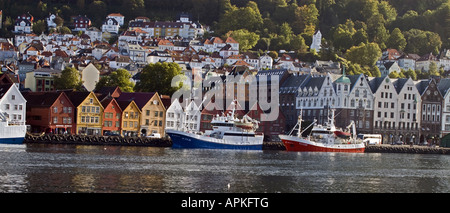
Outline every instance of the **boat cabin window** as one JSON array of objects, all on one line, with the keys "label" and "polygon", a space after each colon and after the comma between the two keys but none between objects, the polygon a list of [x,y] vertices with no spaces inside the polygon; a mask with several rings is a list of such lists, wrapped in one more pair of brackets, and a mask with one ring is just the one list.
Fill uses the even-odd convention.
[{"label": "boat cabin window", "polygon": [[233,124],[231,123],[215,123],[211,125],[216,126],[220,126],[233,127]]}]

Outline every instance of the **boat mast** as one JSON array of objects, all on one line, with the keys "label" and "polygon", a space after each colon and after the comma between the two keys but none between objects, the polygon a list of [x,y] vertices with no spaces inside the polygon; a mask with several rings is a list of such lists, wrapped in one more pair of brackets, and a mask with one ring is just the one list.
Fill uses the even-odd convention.
[{"label": "boat mast", "polygon": [[301,132],[302,134],[301,130],[302,116],[302,109],[301,107],[300,113],[298,117],[298,130],[297,137],[301,138]]}]

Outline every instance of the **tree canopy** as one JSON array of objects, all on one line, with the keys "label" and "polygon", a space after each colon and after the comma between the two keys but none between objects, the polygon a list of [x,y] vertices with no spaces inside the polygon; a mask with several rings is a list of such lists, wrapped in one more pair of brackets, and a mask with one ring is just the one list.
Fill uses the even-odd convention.
[{"label": "tree canopy", "polygon": [[140,74],[140,81],[136,84],[135,89],[136,91],[145,92],[153,92],[157,91],[157,93],[171,96],[177,90],[182,87],[182,83],[179,84],[179,87],[171,87],[172,79],[176,76],[181,74],[181,67],[177,63],[173,62],[167,63],[169,62],[158,62],[153,64],[149,64],[145,66]]},{"label": "tree canopy", "polygon": [[81,90],[83,82],[82,82],[79,71],[76,69],[72,67],[66,67],[61,73],[60,77],[55,77],[54,84],[56,89],[60,90],[67,89],[73,89],[78,91]]},{"label": "tree canopy", "polygon": [[124,92],[133,92],[135,84],[129,80],[133,77],[131,75],[127,70],[123,69],[117,69],[108,75],[101,77],[99,81],[96,85],[95,91],[96,90],[98,90],[104,87],[109,86],[119,86],[120,90]]}]

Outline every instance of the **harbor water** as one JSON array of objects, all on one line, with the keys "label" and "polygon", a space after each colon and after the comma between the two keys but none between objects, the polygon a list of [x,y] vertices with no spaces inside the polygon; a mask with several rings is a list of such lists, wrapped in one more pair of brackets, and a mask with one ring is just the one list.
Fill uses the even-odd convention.
[{"label": "harbor water", "polygon": [[419,154],[372,153],[322,153],[274,151],[247,151],[225,150],[179,149],[154,147],[105,146],[61,145],[49,144],[27,144],[23,145],[0,145],[0,192],[7,193],[36,192],[92,192],[96,193],[123,192],[199,192],[266,193],[352,192],[359,193],[386,192],[450,192],[450,159],[449,155]]}]

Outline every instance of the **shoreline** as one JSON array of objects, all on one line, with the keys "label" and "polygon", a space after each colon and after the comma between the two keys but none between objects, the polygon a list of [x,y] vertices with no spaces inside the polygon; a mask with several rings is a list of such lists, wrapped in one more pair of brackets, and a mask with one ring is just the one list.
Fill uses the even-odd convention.
[{"label": "shoreline", "polygon": [[[41,144],[63,144],[86,145],[102,145],[125,146],[137,146],[160,147],[172,147],[171,139],[165,138],[130,137],[112,136],[96,136],[74,135],[41,135],[39,136],[27,134],[24,140],[24,144],[30,144],[34,143]],[[411,147],[410,145],[393,145],[384,144],[380,145],[370,145],[365,147],[365,153],[398,153],[421,154],[450,154],[450,148],[437,147],[421,146],[415,145]],[[263,142],[263,150],[285,150],[284,144],[280,141],[273,141],[269,142]]]}]

